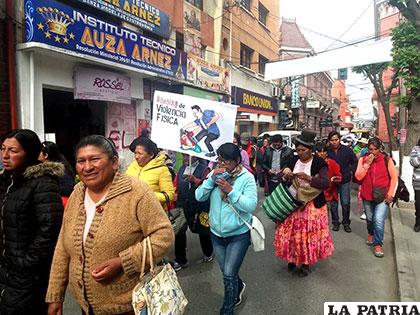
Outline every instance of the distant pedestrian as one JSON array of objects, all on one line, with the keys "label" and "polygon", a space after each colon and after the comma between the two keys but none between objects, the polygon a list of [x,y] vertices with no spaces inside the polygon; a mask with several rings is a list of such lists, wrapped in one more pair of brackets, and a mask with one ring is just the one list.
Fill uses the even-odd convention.
[{"label": "distant pedestrian", "polygon": [[59,163],[42,163],[37,160],[41,149],[41,142],[34,131],[26,129],[16,129],[7,133],[1,143],[1,156],[4,168],[0,175],[0,207],[1,211],[0,224],[0,314],[4,315],[17,314],[47,314],[48,305],[45,301],[52,258],[60,230],[63,214],[63,205],[61,201],[58,178],[64,174],[64,166]]},{"label": "distant pedestrian", "polygon": [[131,163],[126,172],[129,175],[143,181],[155,192],[156,196],[164,207],[166,206],[175,199],[175,190],[173,184],[173,179],[167,163],[172,163],[164,151],[159,151],[156,144],[148,138],[144,137],[135,138],[130,145],[130,150],[135,154],[135,161]]},{"label": "distant pedestrian", "polygon": [[419,233],[420,229],[420,139],[419,139],[417,144],[412,150],[410,154],[410,162],[413,167],[413,176],[412,178],[413,186],[415,193],[415,220],[414,231]]},{"label": "distant pedestrian", "polygon": [[325,259],[332,255],[334,248],[330,233],[328,222],[328,211],[323,191],[329,187],[328,167],[325,161],[321,158],[312,154],[312,150],[316,133],[311,131],[303,130],[300,136],[296,138],[295,143],[298,156],[295,156],[286,163],[286,168],[282,171],[282,175],[291,185],[289,189],[296,197],[299,187],[305,187],[306,190],[315,189],[321,190],[315,198],[307,202],[303,208],[295,211],[282,222],[277,224],[274,239],[275,256],[288,261],[288,271],[297,271],[300,276],[307,276],[310,271],[309,266],[314,264],[320,259]]},{"label": "distant pedestrian", "polygon": [[[210,172],[206,161],[194,156],[191,157],[191,165],[189,165],[189,155],[183,153],[183,163],[175,179],[175,183],[177,195],[176,205],[183,208],[190,230],[194,233],[198,234],[203,255],[202,262],[213,262],[213,248],[210,236],[210,230],[208,217],[210,208],[210,202],[197,202],[195,196],[195,192],[197,188],[207,176]],[[176,272],[188,266],[187,253],[187,239],[186,232],[180,231],[175,238],[175,260],[173,266]]]},{"label": "distant pedestrian", "polygon": [[283,168],[289,160],[293,158],[293,150],[284,144],[282,136],[280,134],[276,134],[270,138],[271,145],[265,150],[265,153],[263,167],[267,173],[267,177],[269,194],[271,194],[280,182],[280,173]]},{"label": "distant pedestrian", "polygon": [[224,286],[224,299],[220,315],[233,315],[233,309],[242,302],[242,297],[246,286],[239,276],[239,271],[250,244],[250,231],[243,219],[251,225],[252,219],[252,214],[255,210],[257,205],[257,189],[255,181],[251,173],[241,166],[241,155],[238,147],[232,143],[225,143],[217,149],[218,159],[218,164],[215,170],[210,173],[208,177],[196,191],[195,194],[197,201],[203,202],[210,199],[210,223],[211,237],[216,258],[223,274]]},{"label": "distant pedestrian", "polygon": [[234,137],[232,141],[233,144],[237,145],[240,151],[241,157],[241,163],[248,171],[252,172],[250,165],[250,161],[247,152],[243,149],[242,144],[241,137],[239,134],[235,132],[234,135]]},{"label": "distant pedestrian", "polygon": [[[342,222],[345,232],[349,233],[352,231],[350,226],[351,222],[350,217],[350,198],[351,182],[356,170],[358,161],[356,156],[350,147],[340,144],[340,137],[338,132],[332,130],[328,136],[329,147],[327,151],[328,157],[336,161],[340,166],[342,177],[341,183],[338,186],[338,191],[340,198],[342,210]],[[339,231],[340,225],[338,210],[338,202],[332,201],[331,205],[332,225],[332,231]]]},{"label": "distant pedestrian", "polygon": [[384,236],[385,222],[388,213],[389,205],[393,200],[396,191],[398,180],[398,174],[392,158],[388,157],[381,149],[383,144],[378,138],[374,137],[369,140],[368,145],[369,154],[363,157],[359,160],[357,170],[355,175],[356,179],[362,182],[361,187],[361,195],[366,214],[367,227],[368,233],[366,244],[374,247],[374,255],[377,257],[384,257],[383,247],[382,249]]},{"label": "distant pedestrian", "polygon": [[57,144],[53,142],[49,141],[43,141],[42,144],[41,152],[38,159],[42,162],[50,162],[61,163],[64,167],[65,171],[64,176],[59,178],[60,192],[64,206],[66,206],[69,197],[73,190],[75,184],[75,180],[76,174],[73,168],[61,152],[60,152]]},{"label": "distant pedestrian", "polygon": [[329,205],[333,201],[338,202],[338,197],[337,186],[341,181],[342,177],[340,167],[337,162],[327,156],[327,146],[324,142],[320,142],[315,145],[315,151],[316,155],[322,158],[327,163],[328,167],[328,176],[330,179],[329,188],[324,191],[324,195],[326,200]]},{"label": "distant pedestrian", "polygon": [[268,137],[264,138],[260,148],[258,148],[256,162],[256,170],[258,174],[258,180],[260,187],[264,187],[264,192],[267,197],[268,193],[268,183],[267,174],[263,167],[264,160],[265,156],[265,151],[269,146],[270,145],[269,141],[269,137],[268,134],[264,134],[268,136]]}]

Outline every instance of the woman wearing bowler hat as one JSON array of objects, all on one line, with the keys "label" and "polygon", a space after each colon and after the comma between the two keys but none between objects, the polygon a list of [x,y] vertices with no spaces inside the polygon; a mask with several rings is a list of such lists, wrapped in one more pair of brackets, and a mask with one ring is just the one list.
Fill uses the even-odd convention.
[{"label": "woman wearing bowler hat", "polygon": [[296,151],[298,155],[293,157],[286,163],[286,167],[282,171],[283,179],[291,184],[289,189],[293,195],[297,196],[299,189],[303,188],[308,192],[312,190],[312,195],[317,196],[306,202],[305,206],[295,211],[281,223],[277,223],[274,242],[275,253],[279,258],[288,261],[288,270],[292,272],[296,271],[301,276],[307,276],[309,273],[309,265],[313,265],[320,259],[324,259],[330,256],[334,250],[334,246],[331,237],[328,224],[328,212],[323,191],[329,187],[328,168],[326,162],[321,158],[312,154],[312,150],[316,133],[308,130],[303,130],[300,136],[295,139]]}]

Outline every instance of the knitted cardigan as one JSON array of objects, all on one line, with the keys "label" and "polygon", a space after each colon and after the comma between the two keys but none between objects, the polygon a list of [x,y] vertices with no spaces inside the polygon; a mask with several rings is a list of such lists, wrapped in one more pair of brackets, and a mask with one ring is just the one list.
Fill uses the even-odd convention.
[{"label": "knitted cardigan", "polygon": [[[84,312],[88,313],[89,304],[93,309],[95,314],[119,314],[132,310],[131,302],[132,290],[139,281],[139,275],[142,257],[142,241],[146,236],[150,236],[153,250],[154,261],[159,261],[167,252],[174,240],[173,230],[166,214],[152,190],[144,183],[124,174],[116,173],[108,194],[104,200],[97,208],[85,243],[83,243],[83,233],[85,222],[84,197],[86,188],[83,183],[79,183],[70,197],[65,212],[62,226],[54,255],[46,299],[48,303],[56,302],[63,303],[66,289],[68,283],[72,294],[81,306]],[[118,256],[122,258],[123,272],[108,281],[96,282],[91,275],[95,267],[107,260]]]}]

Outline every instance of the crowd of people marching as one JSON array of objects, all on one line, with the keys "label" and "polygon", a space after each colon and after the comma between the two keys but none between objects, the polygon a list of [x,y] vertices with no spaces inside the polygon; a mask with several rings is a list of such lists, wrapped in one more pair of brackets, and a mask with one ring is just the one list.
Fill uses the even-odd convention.
[{"label": "crowd of people marching", "polygon": [[[150,238],[154,262],[165,262],[171,246],[175,244],[175,258],[171,263],[176,272],[188,267],[187,246],[187,229],[199,235],[203,263],[218,262],[223,277],[224,293],[220,314],[233,314],[234,308],[242,302],[246,284],[238,274],[251,241],[249,226],[258,201],[258,185],[264,190],[265,196],[279,193],[280,186],[285,187],[292,196],[302,202],[301,206],[275,225],[274,254],[286,262],[289,271],[303,278],[312,272],[311,265],[332,255],[334,247],[330,231],[339,232],[341,225],[345,232],[351,233],[350,206],[351,185],[359,187],[360,211],[366,217],[367,229],[366,244],[372,246],[374,256],[383,257],[384,228],[390,204],[394,201],[399,182],[397,170],[391,157],[386,154],[382,143],[378,138],[365,135],[361,138],[343,137],[333,130],[324,141],[316,140],[316,133],[305,129],[295,140],[293,150],[284,143],[281,135],[264,136],[259,143],[256,138],[235,134],[231,143],[222,144],[217,150],[216,163],[183,154],[181,166],[146,136],[137,137],[130,145],[134,160],[126,171],[119,170],[118,153],[112,141],[100,135],[90,135],[80,140],[75,149],[76,164],[74,168],[59,151],[57,143],[41,142],[33,130],[17,129],[9,132],[1,140],[0,207],[0,314],[62,314],[64,298],[68,287],[84,314],[134,314],[131,301],[133,288],[137,283],[142,261],[143,239]],[[415,232],[420,232],[420,140],[409,156],[414,170],[413,179],[416,211]],[[168,215],[174,208],[182,208],[187,222],[186,227],[175,232]]]}]

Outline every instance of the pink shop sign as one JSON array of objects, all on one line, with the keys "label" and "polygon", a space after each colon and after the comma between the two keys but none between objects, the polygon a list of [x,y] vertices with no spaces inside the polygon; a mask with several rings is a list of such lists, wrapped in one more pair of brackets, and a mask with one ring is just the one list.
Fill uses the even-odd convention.
[{"label": "pink shop sign", "polygon": [[74,72],[74,99],[81,99],[98,100],[115,102],[127,104],[131,104],[131,81],[129,77],[116,73],[101,70],[77,67]]}]

